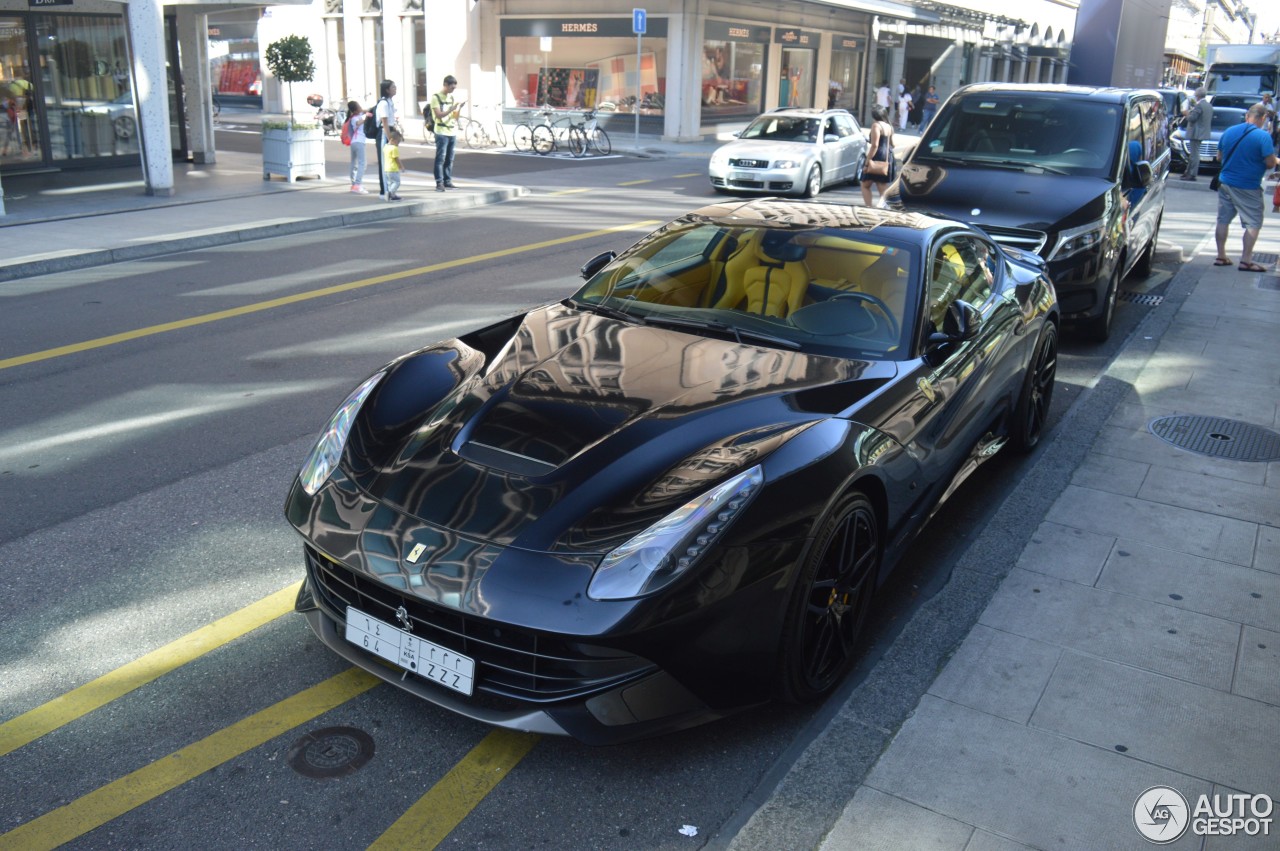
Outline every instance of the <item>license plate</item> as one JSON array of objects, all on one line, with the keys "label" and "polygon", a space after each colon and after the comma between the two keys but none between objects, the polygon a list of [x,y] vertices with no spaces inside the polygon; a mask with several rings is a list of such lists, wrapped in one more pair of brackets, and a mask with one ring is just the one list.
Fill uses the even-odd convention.
[{"label": "license plate", "polygon": [[448,688],[470,696],[473,692],[475,663],[472,659],[425,640],[352,607],[347,607],[345,639],[372,653],[401,667]]}]

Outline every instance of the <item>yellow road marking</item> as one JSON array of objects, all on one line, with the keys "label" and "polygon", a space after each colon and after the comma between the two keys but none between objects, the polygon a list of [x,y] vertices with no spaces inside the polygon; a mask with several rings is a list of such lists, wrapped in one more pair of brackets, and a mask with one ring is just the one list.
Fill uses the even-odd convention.
[{"label": "yellow road marking", "polygon": [[577,188],[573,189],[558,190],[546,193],[549,195],[563,195],[584,193],[592,191],[590,188]]},{"label": "yellow road marking", "polygon": [[651,179],[642,179],[638,180],[618,183],[617,186],[632,186],[644,184],[654,181]]},{"label": "yellow road marking", "polygon": [[180,638],[17,717],[0,725],[0,757],[66,724],[79,718],[185,664],[267,623],[291,610],[301,582],[298,582]]},{"label": "yellow road marking", "polygon": [[356,290],[392,281],[469,265],[480,262],[569,243],[622,231],[652,227],[660,223],[655,221],[641,221],[516,247],[509,248],[438,263],[260,302],[138,329],[82,342],[0,360],[0,370],[83,352],[120,343],[274,309],[280,307]]},{"label": "yellow road marking", "polygon": [[683,174],[674,175],[673,178],[676,179],[696,177],[702,176],[701,173],[685,173]]},{"label": "yellow road marking", "polygon": [[518,763],[539,742],[540,736],[503,729],[497,729],[491,732],[369,847],[369,851],[391,851],[395,849],[413,849],[417,851],[427,851],[436,847]]},{"label": "yellow road marking", "polygon": [[154,762],[0,836],[0,851],[51,849],[77,838],[196,777],[348,701],[378,684],[380,680],[360,669],[352,668]]}]

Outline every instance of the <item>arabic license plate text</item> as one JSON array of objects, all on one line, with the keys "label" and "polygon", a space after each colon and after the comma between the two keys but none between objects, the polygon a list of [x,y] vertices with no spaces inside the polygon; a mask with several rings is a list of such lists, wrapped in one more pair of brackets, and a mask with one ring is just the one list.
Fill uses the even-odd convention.
[{"label": "arabic license plate text", "polygon": [[473,692],[475,664],[473,659],[456,653],[412,634],[352,607],[347,607],[345,639],[368,651],[401,667],[448,688],[470,696]]}]

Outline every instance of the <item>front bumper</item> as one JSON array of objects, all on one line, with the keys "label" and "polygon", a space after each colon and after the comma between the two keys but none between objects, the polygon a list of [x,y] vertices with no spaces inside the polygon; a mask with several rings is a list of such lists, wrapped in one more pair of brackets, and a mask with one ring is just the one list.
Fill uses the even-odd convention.
[{"label": "front bumper", "polygon": [[714,166],[709,168],[709,178],[713,187],[727,190],[778,193],[798,193],[804,188],[805,174],[804,169],[745,168],[728,166],[720,167]]}]

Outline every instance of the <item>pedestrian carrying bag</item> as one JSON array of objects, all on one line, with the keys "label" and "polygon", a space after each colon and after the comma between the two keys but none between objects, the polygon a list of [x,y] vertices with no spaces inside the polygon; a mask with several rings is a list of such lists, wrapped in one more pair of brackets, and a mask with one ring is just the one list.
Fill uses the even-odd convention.
[{"label": "pedestrian carrying bag", "polygon": [[1236,142],[1223,159],[1218,172],[1213,177],[1210,182],[1210,189],[1215,192],[1219,190],[1220,184],[1220,174],[1222,169],[1225,168],[1227,161],[1238,146],[1249,133],[1252,130],[1246,130]]},{"label": "pedestrian carrying bag", "polygon": [[428,101],[424,109],[424,117],[425,129],[434,133],[435,123],[434,106],[435,94]]},{"label": "pedestrian carrying bag", "polygon": [[353,116],[344,120],[341,133],[341,143],[348,146],[352,143],[351,133]]},{"label": "pedestrian carrying bag", "polygon": [[366,138],[377,139],[379,130],[378,123],[376,116],[376,112],[368,112],[366,116],[364,124],[364,133]]}]

